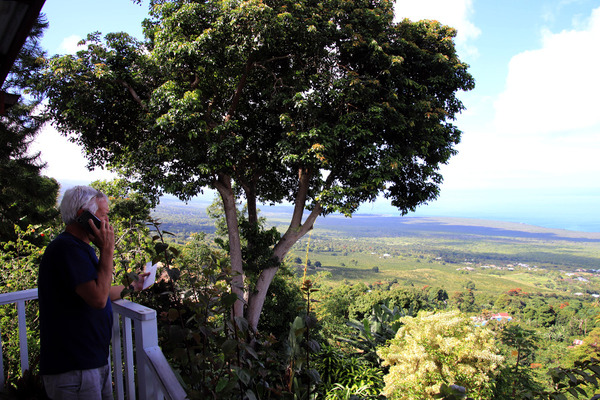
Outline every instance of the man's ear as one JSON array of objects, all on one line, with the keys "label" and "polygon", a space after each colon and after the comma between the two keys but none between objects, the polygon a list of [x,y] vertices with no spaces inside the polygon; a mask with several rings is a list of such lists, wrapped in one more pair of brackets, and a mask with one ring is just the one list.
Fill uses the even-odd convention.
[{"label": "man's ear", "polygon": [[83,214],[84,211],[83,208],[81,208],[76,212],[76,216],[81,216],[79,215]]}]

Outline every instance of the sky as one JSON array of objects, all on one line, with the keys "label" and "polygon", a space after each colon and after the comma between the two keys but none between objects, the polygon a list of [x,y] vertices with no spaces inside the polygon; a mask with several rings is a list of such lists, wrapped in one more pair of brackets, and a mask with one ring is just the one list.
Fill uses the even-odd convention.
[{"label": "sky", "polygon": [[[439,198],[417,209],[415,216],[442,216],[480,218],[520,222],[553,228],[600,232],[600,186],[597,181],[600,174],[600,73],[600,1],[588,0],[396,0],[395,18],[434,19],[457,29],[456,46],[460,58],[470,65],[469,71],[476,80],[476,89],[459,95],[466,108],[454,123],[463,131],[462,141],[457,147],[458,153],[441,169],[444,179]],[[147,14],[147,1],[140,6],[129,0],[81,0],[74,2],[63,0],[46,0],[43,10],[51,24],[41,45],[51,54],[74,53],[77,41],[94,31],[108,32],[125,31],[137,37],[142,38],[140,22]],[[44,173],[61,181],[89,181],[111,178],[106,171],[87,172],[81,149],[47,127],[35,143],[48,167]],[[399,214],[392,207],[382,201],[362,206],[360,212]]]}]

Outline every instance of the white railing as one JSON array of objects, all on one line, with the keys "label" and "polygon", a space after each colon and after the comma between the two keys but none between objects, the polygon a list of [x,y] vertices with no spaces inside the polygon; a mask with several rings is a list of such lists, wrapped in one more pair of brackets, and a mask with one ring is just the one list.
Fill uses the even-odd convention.
[{"label": "white railing", "polygon": [[[186,399],[186,393],[172,370],[158,345],[156,311],[138,304],[125,300],[119,300],[112,303],[114,318],[111,356],[115,394],[118,400],[133,400],[137,398],[144,400],[159,400],[165,398],[171,400]],[[29,369],[25,307],[26,302],[38,299],[37,288],[11,293],[0,294],[0,305],[16,303],[18,315],[20,358],[21,372]],[[5,381],[2,354],[0,349],[0,389],[4,387]]]},{"label": "white railing", "polygon": [[[30,289],[21,291],[3,294],[0,294],[0,305],[16,303],[17,308],[19,333],[20,355],[20,364],[22,373],[29,369],[26,322],[25,306],[27,301],[38,299],[38,293],[37,289]],[[4,364],[2,354],[1,343],[0,344],[0,389],[4,388],[5,380]]]}]

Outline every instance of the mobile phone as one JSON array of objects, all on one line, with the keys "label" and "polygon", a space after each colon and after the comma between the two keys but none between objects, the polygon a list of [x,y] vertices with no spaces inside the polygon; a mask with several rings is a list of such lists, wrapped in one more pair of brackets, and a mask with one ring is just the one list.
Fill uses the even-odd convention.
[{"label": "mobile phone", "polygon": [[77,217],[76,221],[89,233],[93,233],[92,229],[89,225],[89,220],[91,219],[96,227],[99,229],[101,228],[101,221],[94,214],[87,210],[85,210],[81,215]]}]

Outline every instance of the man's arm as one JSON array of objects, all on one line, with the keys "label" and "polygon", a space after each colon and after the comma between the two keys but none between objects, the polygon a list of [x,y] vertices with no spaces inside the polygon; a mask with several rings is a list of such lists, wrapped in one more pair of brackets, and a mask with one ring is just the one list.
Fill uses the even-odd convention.
[{"label": "man's arm", "polygon": [[110,300],[113,301],[121,299],[121,294],[125,287],[124,285],[115,285],[110,288],[109,293]]},{"label": "man's arm", "polygon": [[114,239],[114,231],[112,226],[108,222],[102,221],[101,229],[97,229],[90,220],[90,224],[94,232],[94,237],[93,242],[100,250],[100,255],[97,273],[98,275],[97,279],[80,284],[75,289],[76,293],[90,306],[94,308],[101,309],[105,307],[109,296],[112,281],[113,269]]}]

